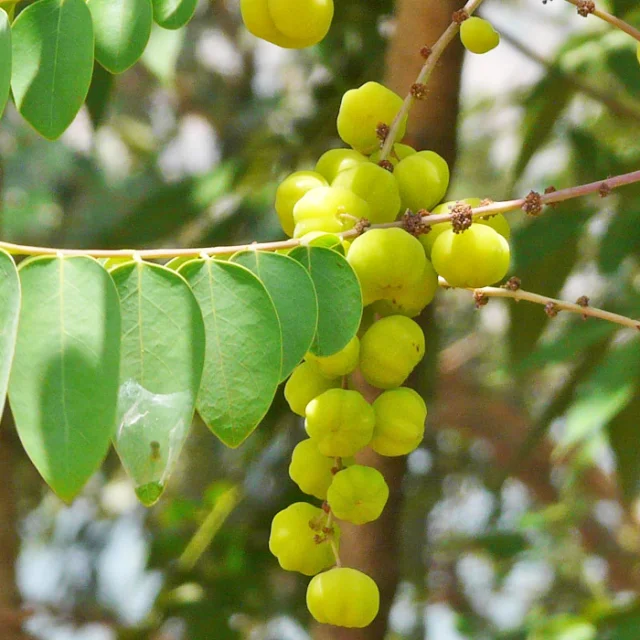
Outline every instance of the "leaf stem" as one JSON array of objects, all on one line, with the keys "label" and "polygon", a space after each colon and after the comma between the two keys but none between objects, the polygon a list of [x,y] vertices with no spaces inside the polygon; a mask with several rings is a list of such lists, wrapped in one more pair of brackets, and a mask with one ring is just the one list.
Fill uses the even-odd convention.
[{"label": "leaf stem", "polygon": [[[0,241],[0,248],[14,255],[41,256],[90,256],[96,258],[133,258],[137,255],[140,259],[147,260],[169,259],[176,257],[189,257],[196,259],[205,256],[228,255],[241,251],[251,250],[270,251],[295,248],[301,244],[300,239],[294,238],[288,240],[202,248],[169,248],[144,250],[128,249],[111,250],[89,249],[64,249],[47,247],[24,245]],[[640,170],[602,180],[541,195],[539,199],[541,205],[547,205],[600,192],[606,192],[627,185],[640,182]],[[527,203],[527,197],[512,200],[492,203],[471,210],[473,217],[479,217],[519,210]],[[423,215],[422,222],[425,227],[452,220],[451,212],[431,216],[428,212]],[[368,228],[381,228],[402,227],[405,223],[401,220],[389,223],[374,225]],[[345,238],[353,238],[361,233],[355,228],[335,235]]]},{"label": "leaf stem", "polygon": [[[603,10],[597,8],[591,13],[594,15],[626,33],[640,43],[640,31],[621,19]],[[578,8],[582,7],[583,3],[581,0],[565,0]]]},{"label": "leaf stem", "polygon": [[[430,53],[420,71],[416,80],[415,84],[426,84],[430,78],[445,50],[453,40],[460,30],[460,24],[453,20],[447,28],[442,34],[432,48]],[[380,161],[387,159],[390,154],[398,136],[402,121],[409,113],[416,99],[410,90],[405,98],[404,102],[400,110],[397,114],[391,126],[381,151]],[[484,0],[469,0],[465,5],[462,10],[469,15],[473,14]]]}]

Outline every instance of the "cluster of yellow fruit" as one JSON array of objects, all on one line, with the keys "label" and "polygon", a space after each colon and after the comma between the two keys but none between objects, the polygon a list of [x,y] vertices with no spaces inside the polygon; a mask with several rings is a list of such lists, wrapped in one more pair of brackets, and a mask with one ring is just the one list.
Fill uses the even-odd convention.
[{"label": "cluster of yellow fruit", "polygon": [[325,37],[331,25],[334,12],[333,0],[241,0],[241,11],[244,23],[248,30],[256,36],[281,47],[298,49],[308,47],[318,43]]},{"label": "cluster of yellow fruit", "polygon": [[[381,144],[404,101],[379,83],[370,82],[344,95],[337,120],[338,135],[352,148],[330,150],[319,159],[313,171],[297,171],[282,182],[277,190],[275,207],[284,231],[304,243],[317,243],[325,234],[342,249],[359,279],[366,312],[358,335],[341,351],[326,358],[308,354],[286,382],[285,397],[293,412],[303,417],[308,438],[296,446],[288,472],[303,492],[322,500],[322,507],[303,502],[295,503],[274,516],[269,546],[283,568],[313,576],[307,591],[307,606],[317,621],[338,626],[367,627],[379,612],[379,592],[374,580],[360,571],[336,566],[340,540],[339,520],[363,525],[380,517],[390,493],[384,477],[377,469],[354,463],[353,456],[367,446],[382,456],[405,456],[419,446],[424,434],[427,409],[420,395],[403,385],[426,351],[423,329],[413,320],[433,299],[441,276],[455,287],[480,287],[503,279],[509,266],[509,225],[502,215],[472,222],[468,209],[481,203],[476,199],[439,205],[449,186],[449,167],[434,151],[417,151],[407,145],[395,144],[388,160],[381,160]],[[411,216],[405,218],[405,226],[384,226],[365,230],[364,218],[371,224],[394,223],[405,211],[445,213],[452,207],[465,210],[464,224],[441,223],[428,227]],[[380,393],[371,404],[353,386],[354,373]],[[352,229],[358,223],[364,231],[351,242],[330,235]],[[400,138],[406,123],[401,123]]]}]

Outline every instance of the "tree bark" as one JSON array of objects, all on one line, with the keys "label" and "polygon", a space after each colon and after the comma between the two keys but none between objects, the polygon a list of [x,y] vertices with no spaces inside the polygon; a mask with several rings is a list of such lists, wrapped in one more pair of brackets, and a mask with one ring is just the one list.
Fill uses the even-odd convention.
[{"label": "tree bark", "polygon": [[[399,580],[400,521],[406,458],[384,458],[367,449],[357,456],[357,462],[378,468],[384,475],[390,488],[390,497],[382,517],[375,522],[360,527],[342,523],[341,556],[344,565],[362,570],[375,579],[380,589],[381,597],[380,612],[374,623],[365,629],[347,629],[315,624],[313,631],[314,640],[382,640],[386,637],[389,612]],[[397,0],[396,27],[387,55],[384,84],[404,96],[415,80],[424,61],[419,54],[421,46],[433,44],[444,31],[450,22],[452,13],[462,6],[462,0]],[[420,149],[429,149],[438,152],[452,165],[455,158],[457,117],[459,104],[459,91],[462,60],[462,48],[456,41],[443,57],[429,84],[429,94],[426,100],[416,104],[410,116],[406,141]],[[435,368],[436,340],[429,340],[434,357],[428,359],[421,374],[414,379],[414,385],[425,395],[431,395],[422,381],[434,379],[427,371]],[[431,332],[430,325],[425,316],[421,323],[426,332]],[[363,386],[363,392],[371,398],[372,391]]]}]

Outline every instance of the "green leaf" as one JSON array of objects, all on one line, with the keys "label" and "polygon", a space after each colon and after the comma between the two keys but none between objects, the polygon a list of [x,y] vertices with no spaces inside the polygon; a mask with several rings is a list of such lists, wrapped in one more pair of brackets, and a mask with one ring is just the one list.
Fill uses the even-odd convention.
[{"label": "green leaf", "polygon": [[4,9],[0,8],[0,118],[2,115],[9,96],[10,85],[11,81],[12,57],[11,31],[10,22],[7,14]]},{"label": "green leaf", "polygon": [[20,13],[13,25],[13,67],[11,84],[16,105],[23,117],[40,133],[48,139],[57,139],[72,122],[87,96],[92,76],[94,49],[93,25],[90,12],[84,0],[39,0]]},{"label": "green leaf", "polygon": [[0,249],[0,416],[2,416],[15,348],[21,299],[20,284],[17,270],[11,256]]},{"label": "green leaf", "polygon": [[42,257],[24,263],[19,270],[23,295],[15,357],[10,379],[9,397],[19,436],[27,453],[47,483],[65,501],[72,500],[100,465],[108,450],[115,426],[120,356],[120,310],[117,292],[112,280],[98,262],[85,256],[66,258]]},{"label": "green leaf", "polygon": [[196,8],[197,0],[153,0],[153,13],[155,22],[160,26],[166,29],[177,29],[185,25],[191,20]]},{"label": "green leaf", "polygon": [[640,213],[640,198],[622,191],[619,196],[620,200],[620,205],[615,215],[612,219],[600,244],[599,259],[599,265],[605,273],[612,273],[616,271],[627,257],[631,255],[637,255],[640,248],[640,231],[638,227],[638,217]]},{"label": "green leaf", "polygon": [[362,296],[358,279],[354,271],[344,257],[335,251],[325,248],[300,246],[290,252],[290,256],[304,265],[311,275],[316,289],[318,304],[318,327],[316,337],[310,350],[315,354],[321,356],[329,356],[343,349],[357,333],[362,315]]},{"label": "green leaf", "polygon": [[125,469],[136,485],[136,492],[142,503],[149,506],[159,498],[175,465],[190,428],[204,365],[205,337],[202,314],[193,294],[184,278],[175,272],[158,265],[136,262],[116,267],[111,274],[120,297],[122,324],[122,347],[117,427],[114,444]]},{"label": "green leaf", "polygon": [[98,128],[104,120],[106,115],[110,97],[114,86],[114,76],[98,63],[94,65],[93,73],[90,88],[86,100],[86,105],[94,128]]},{"label": "green leaf", "polygon": [[163,29],[154,24],[152,28],[151,34],[148,45],[142,57],[141,61],[147,68],[151,72],[162,82],[167,85],[172,84],[175,79],[177,63],[185,37],[185,31],[172,31]]},{"label": "green leaf", "polygon": [[246,251],[236,254],[231,260],[246,267],[260,279],[271,297],[275,306],[281,326],[283,345],[283,364],[280,380],[286,379],[311,347],[316,333],[318,318],[318,303],[313,282],[307,270],[297,261],[285,255],[268,252]]},{"label": "green leaf", "polygon": [[95,32],[95,56],[99,63],[112,73],[117,74],[125,71],[138,61],[144,51],[150,36],[153,19],[153,12],[151,0],[89,0],[88,5],[92,15]]},{"label": "green leaf", "polygon": [[520,177],[535,154],[545,143],[550,136],[556,123],[568,105],[575,89],[557,69],[552,68],[532,90],[524,102],[525,114],[523,139],[520,153],[516,161],[513,178],[514,182]]},{"label": "green leaf", "polygon": [[236,448],[254,431],[270,407],[280,380],[282,365],[282,339],[279,320],[273,303],[263,284],[251,271],[237,264],[206,259],[188,262],[179,269],[191,286],[202,311],[206,335],[206,351],[203,377],[196,407],[202,419],[225,445]]},{"label": "green leaf", "polygon": [[605,357],[589,378],[577,389],[577,399],[567,413],[565,430],[560,443],[561,447],[568,448],[587,441],[594,436],[600,435],[608,423],[626,407],[633,398],[640,374],[640,340],[617,344]]},{"label": "green leaf", "polygon": [[609,442],[615,456],[617,476],[625,499],[630,506],[638,497],[640,490],[640,440],[638,436],[640,432],[640,390],[636,388],[634,396],[628,405],[610,421],[607,427]]}]

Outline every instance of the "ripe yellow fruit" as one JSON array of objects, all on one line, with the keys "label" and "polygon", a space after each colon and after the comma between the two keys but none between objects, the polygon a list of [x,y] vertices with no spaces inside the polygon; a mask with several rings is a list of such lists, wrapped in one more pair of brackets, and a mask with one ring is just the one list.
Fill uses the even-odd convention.
[{"label": "ripe yellow fruit", "polygon": [[[370,214],[368,203],[348,189],[337,187],[318,187],[307,192],[293,207],[294,237],[298,238],[314,231],[322,231],[332,233],[338,233],[352,228],[355,224],[355,219],[368,218]],[[347,217],[342,214],[348,214],[352,217]]]},{"label": "ripe yellow fruit", "polygon": [[[391,125],[403,104],[402,98],[392,91],[377,82],[367,82],[359,88],[347,91],[343,96],[337,120],[338,133],[343,141],[365,155],[375,152],[379,146],[379,139],[377,135],[377,128],[380,123]],[[407,118],[405,116],[399,131],[398,140],[405,135]]]},{"label": "ripe yellow fruit", "polygon": [[461,26],[460,35],[464,47],[469,51],[476,54],[484,54],[498,46],[501,38],[490,22],[481,18],[473,16],[464,21]]},{"label": "ripe yellow fruit", "polygon": [[372,325],[366,332],[361,340],[361,346],[360,369],[365,380],[375,387],[382,389],[390,389],[398,387],[403,384],[411,372],[424,356],[425,350],[425,338],[422,330],[416,322],[404,316],[394,315],[382,319]]},{"label": "ripe yellow fruit", "polygon": [[410,388],[403,387],[383,392],[374,402],[373,406],[376,417],[376,422],[371,447],[379,454],[385,456],[396,456],[407,455],[418,447],[424,436],[427,408],[424,401],[417,392]]},{"label": "ripe yellow fruit", "polygon": [[379,591],[375,582],[365,574],[352,568],[335,568],[315,576],[309,583],[306,598],[307,606],[314,619],[321,623],[350,628],[364,628],[371,624],[378,614],[380,601]]},{"label": "ripe yellow fruit", "polygon": [[353,372],[359,364],[360,342],[356,335],[350,342],[340,351],[330,356],[322,357],[317,356],[311,353],[306,353],[305,360],[313,363],[322,374],[331,379],[347,375]]},{"label": "ripe yellow fruit", "polygon": [[363,448],[369,443],[373,434],[375,419],[374,411],[359,392],[341,389],[330,389],[312,400],[306,407],[306,417],[305,426],[308,434],[323,455],[335,457],[350,457]]},{"label": "ripe yellow fruit", "polygon": [[433,246],[431,255],[434,268],[451,286],[465,288],[478,288],[493,284],[503,279],[509,269],[510,259],[509,244],[505,238],[489,226],[474,223],[470,228],[462,233],[456,234],[452,229],[444,231],[436,240]]},{"label": "ripe yellow fruit", "polygon": [[317,187],[328,186],[328,182],[318,173],[310,171],[298,171],[285,178],[276,191],[275,208],[282,227],[287,236],[292,237],[294,231],[293,210],[296,203],[309,191]]},{"label": "ripe yellow fruit", "polygon": [[327,493],[327,500],[335,516],[341,520],[347,521],[359,525],[374,521],[379,518],[387,502],[389,495],[389,488],[382,474],[375,468],[356,464],[339,472],[335,475]]},{"label": "ripe yellow fruit", "polygon": [[285,386],[284,392],[285,398],[293,412],[304,417],[307,404],[316,397],[330,389],[339,387],[341,383],[340,379],[329,379],[321,373],[313,363],[309,362],[303,362],[294,369]]},{"label": "ripe yellow fruit", "polygon": [[[492,228],[509,241],[511,233],[510,225],[506,218],[501,214],[498,214],[480,218],[474,218],[474,224],[483,224]],[[443,222],[432,226],[430,232],[426,234],[422,234],[419,238],[425,249],[427,256],[430,256],[433,245],[438,236],[445,231],[452,228],[451,223],[447,222]],[[464,199],[442,203],[433,209],[432,214],[436,215],[441,214],[448,214],[455,205],[462,202],[474,208],[481,206],[482,200],[479,198],[467,198]]]},{"label": "ripe yellow fruit", "polygon": [[[272,522],[269,543],[269,548],[272,554],[277,558],[280,565],[285,570],[299,572],[308,576],[312,576],[332,566],[335,562],[335,557],[328,537],[322,534],[322,528],[326,522],[326,514],[319,508],[307,503],[301,502],[293,504],[276,514]],[[338,543],[340,534],[339,527],[334,525],[333,539]]]},{"label": "ripe yellow fruit", "polygon": [[373,224],[379,224],[394,221],[399,213],[401,204],[398,184],[392,173],[375,164],[368,162],[340,172],[333,182],[332,186],[347,188],[365,200],[370,207],[369,221]]},{"label": "ripe yellow fruit", "polygon": [[322,40],[329,30],[333,17],[334,8],[333,0],[241,0],[241,13],[246,28],[254,35],[284,48],[302,48],[314,45]]},{"label": "ripe yellow fruit", "polygon": [[301,442],[294,448],[289,469],[289,474],[291,478],[303,492],[316,497],[321,500],[326,500],[328,490],[333,480],[333,469],[335,465],[335,459],[323,455],[318,449],[316,444],[309,438]]},{"label": "ripe yellow fruit", "polygon": [[400,228],[391,228],[387,229],[373,229],[356,238],[349,249],[347,259],[357,274],[363,292],[363,302],[365,306],[377,300],[394,298],[406,288],[413,286],[420,280],[425,269],[426,260],[423,248],[418,240],[412,235]]},{"label": "ripe yellow fruit", "polygon": [[353,149],[333,149],[324,153],[318,160],[316,164],[315,171],[320,174],[331,184],[339,173],[363,163],[367,162],[367,157]]},{"label": "ripe yellow fruit", "polygon": [[403,288],[390,299],[375,301],[372,306],[373,310],[383,316],[395,315],[397,314],[406,316],[411,318],[417,316],[427,305],[431,303],[438,288],[438,277],[430,261],[426,259],[424,271],[420,279],[414,283]]},{"label": "ripe yellow fruit", "polygon": [[445,160],[433,151],[421,151],[406,157],[397,164],[393,174],[398,182],[403,209],[407,208],[415,212],[422,209],[431,210],[444,196],[448,188],[450,177],[449,169]]}]

